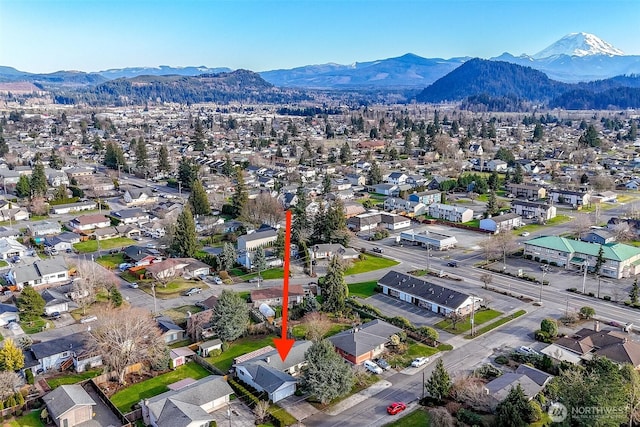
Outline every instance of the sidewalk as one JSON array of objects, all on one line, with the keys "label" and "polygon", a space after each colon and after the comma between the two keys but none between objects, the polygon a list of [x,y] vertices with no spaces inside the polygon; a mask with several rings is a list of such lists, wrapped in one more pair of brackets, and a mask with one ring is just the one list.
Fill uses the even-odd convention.
[{"label": "sidewalk", "polygon": [[364,390],[347,398],[333,406],[326,411],[326,415],[334,416],[339,414],[387,388],[391,387],[392,383],[385,380],[381,380]]}]

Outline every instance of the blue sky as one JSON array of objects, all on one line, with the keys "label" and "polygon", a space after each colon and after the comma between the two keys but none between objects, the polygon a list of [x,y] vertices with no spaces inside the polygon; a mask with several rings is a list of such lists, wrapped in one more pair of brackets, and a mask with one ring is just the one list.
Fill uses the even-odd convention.
[{"label": "blue sky", "polygon": [[516,55],[523,53],[534,54],[568,33],[582,31],[594,34],[628,54],[640,54],[640,0],[519,0],[503,1],[481,0],[412,0],[292,0],[33,0],[0,0],[0,64],[32,72],[50,72],[63,69],[93,71],[130,66],[187,65],[223,66],[258,71],[332,62],[343,64],[393,57],[409,52],[425,57],[479,56],[485,58],[497,56],[506,51]]}]

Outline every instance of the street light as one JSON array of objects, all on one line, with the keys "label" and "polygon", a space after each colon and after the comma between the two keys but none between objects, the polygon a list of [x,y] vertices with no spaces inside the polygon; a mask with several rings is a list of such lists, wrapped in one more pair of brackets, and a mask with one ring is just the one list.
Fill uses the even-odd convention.
[{"label": "street light", "polygon": [[158,311],[157,310],[157,304],[155,288],[155,282],[152,282],[151,284],[152,294],[153,292],[154,308],[154,315],[156,315]]},{"label": "street light", "polygon": [[544,279],[546,275],[549,271],[549,267],[547,264],[543,270],[542,277],[540,284],[540,289],[539,302],[542,303],[542,295],[544,283]]},{"label": "street light", "polygon": [[582,289],[582,294],[585,294],[586,281],[586,277],[589,265],[588,259],[583,262],[583,267],[584,271]]},{"label": "street light", "polygon": [[472,310],[470,322],[471,324],[471,337],[475,336],[475,303],[476,295],[472,293],[471,292],[472,302]]}]

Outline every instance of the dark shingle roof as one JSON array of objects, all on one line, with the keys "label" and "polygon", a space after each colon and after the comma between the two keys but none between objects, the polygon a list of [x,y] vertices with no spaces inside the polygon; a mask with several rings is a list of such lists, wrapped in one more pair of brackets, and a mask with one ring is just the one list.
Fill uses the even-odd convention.
[{"label": "dark shingle roof", "polygon": [[450,309],[455,310],[459,308],[471,295],[466,294],[408,275],[394,271],[390,271],[378,281],[379,284],[420,298]]},{"label": "dark shingle roof", "polygon": [[380,320],[375,320],[364,324],[359,327],[342,332],[329,338],[334,346],[351,355],[356,356],[366,353],[387,342],[392,335],[401,331],[401,329]]},{"label": "dark shingle roof", "polygon": [[86,391],[79,385],[61,385],[43,397],[43,399],[47,407],[52,418],[57,419],[70,410],[78,406],[96,405],[96,403]]}]

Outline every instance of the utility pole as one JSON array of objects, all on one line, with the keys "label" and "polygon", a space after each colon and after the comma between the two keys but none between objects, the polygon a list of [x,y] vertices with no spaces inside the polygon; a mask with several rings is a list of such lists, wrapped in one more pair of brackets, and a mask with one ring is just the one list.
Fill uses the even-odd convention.
[{"label": "utility pole", "polygon": [[588,261],[585,260],[583,264],[584,271],[582,289],[582,294],[585,294],[586,281],[586,277],[589,265]]},{"label": "utility pole", "polygon": [[472,304],[471,323],[471,335],[472,337],[475,336],[475,294],[470,294],[472,298]]},{"label": "utility pole", "polygon": [[430,271],[430,257],[431,245],[429,242],[427,245],[427,275]]},{"label": "utility pole", "polygon": [[543,271],[542,277],[540,285],[540,289],[539,302],[542,303],[542,295],[544,283],[544,279],[549,270],[549,266],[547,265],[545,269]]}]

